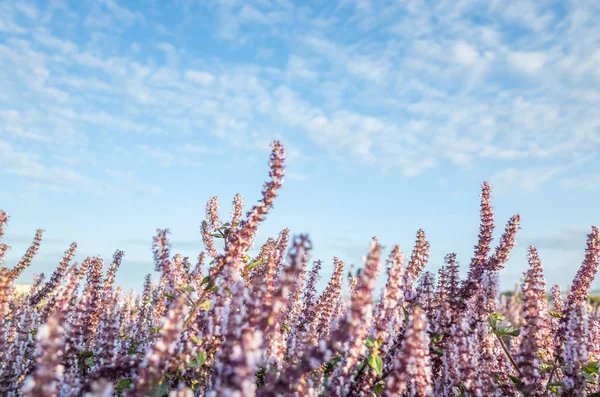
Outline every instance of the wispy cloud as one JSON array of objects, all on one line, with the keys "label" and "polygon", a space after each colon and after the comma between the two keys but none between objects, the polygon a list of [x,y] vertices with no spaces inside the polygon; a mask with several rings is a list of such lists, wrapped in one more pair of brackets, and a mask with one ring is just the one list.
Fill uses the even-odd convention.
[{"label": "wispy cloud", "polygon": [[[183,2],[171,11],[183,22],[164,30],[159,3],[146,10],[115,0],[103,0],[76,10],[33,3],[3,3],[0,19],[0,86],[0,128],[14,152],[21,153],[27,141],[37,142],[36,151],[66,158],[68,153],[85,153],[102,142],[103,154],[119,159],[119,150],[141,153],[139,164],[198,166],[198,159],[174,153],[172,148],[183,148],[182,153],[199,154],[216,142],[255,151],[274,138],[287,137],[300,159],[306,155],[305,141],[328,158],[416,176],[443,167],[474,170],[485,169],[499,184],[516,184],[529,192],[556,178],[569,179],[571,170],[561,171],[562,164],[590,155],[599,148],[600,115],[591,110],[600,106],[599,30],[595,22],[600,12],[593,2],[572,2],[559,7],[551,2],[523,2],[505,7],[482,1],[460,3],[441,1],[430,7],[417,2],[342,1],[327,7],[280,2]],[[194,36],[191,21],[208,13],[216,17],[203,34]],[[193,148],[189,136],[207,136],[214,143]],[[70,28],[63,31],[56,26],[58,16],[68,17]],[[145,32],[134,40],[120,32]],[[170,142],[169,151],[161,141],[151,137],[162,137]],[[133,135],[146,142],[133,144]],[[86,179],[86,168],[76,174]],[[198,45],[188,39],[198,36]]]},{"label": "wispy cloud", "polygon": [[541,250],[546,250],[578,252],[583,252],[586,246],[586,236],[591,232],[591,228],[571,227],[555,233],[534,236],[526,235],[522,237],[523,245],[532,245]]},{"label": "wispy cloud", "polygon": [[574,177],[561,180],[561,185],[568,188],[582,188],[586,190],[600,190],[600,174],[592,174],[584,173],[583,175],[579,175]]}]

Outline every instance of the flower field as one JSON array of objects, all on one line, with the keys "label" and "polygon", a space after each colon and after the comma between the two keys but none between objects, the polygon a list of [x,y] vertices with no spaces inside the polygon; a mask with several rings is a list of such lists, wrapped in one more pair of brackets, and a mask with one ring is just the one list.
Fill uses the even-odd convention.
[{"label": "flower field", "polygon": [[[417,231],[414,247],[406,256],[398,245],[385,255],[376,237],[372,241],[362,269],[348,279],[343,261],[333,258],[334,272],[323,291],[316,288],[323,262],[310,260],[311,240],[307,235],[290,236],[288,228],[263,242],[254,241],[259,227],[272,208],[285,174],[285,152],[278,141],[272,144],[269,179],[263,188],[261,199],[244,214],[241,196],[234,197],[230,216],[222,221],[216,196],[209,200],[201,227],[204,249],[195,260],[171,252],[167,230],[158,230],[153,242],[154,270],[160,276],[156,285],[148,274],[141,295],[125,294],[114,282],[124,254],[117,250],[109,263],[95,256],[73,264],[77,246],[73,242],[52,274],[35,276],[29,291],[17,292],[14,282],[30,264],[43,240],[41,229],[18,264],[4,263],[8,245],[0,244],[0,396],[12,396],[418,396],[600,396],[598,365],[600,358],[600,311],[587,298],[600,261],[600,233],[597,227],[591,227],[581,265],[566,294],[545,284],[542,259],[534,246],[528,248],[529,265],[522,286],[511,295],[499,294],[499,276],[515,244],[521,218],[518,214],[510,218],[497,244],[491,240],[495,226],[489,184],[482,184],[479,237],[464,277],[460,276],[457,254],[448,253],[437,275],[424,270],[430,258],[425,231]],[[0,243],[8,224],[8,215],[0,210]],[[378,291],[375,286],[380,271],[388,274],[384,288]],[[252,246],[261,247],[255,258],[247,255]]]}]

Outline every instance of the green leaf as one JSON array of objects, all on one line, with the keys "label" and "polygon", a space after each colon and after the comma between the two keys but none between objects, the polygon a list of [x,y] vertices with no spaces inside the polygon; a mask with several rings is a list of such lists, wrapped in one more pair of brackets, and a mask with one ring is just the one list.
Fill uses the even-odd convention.
[{"label": "green leaf", "polygon": [[203,365],[205,363],[207,356],[205,352],[201,351],[197,354],[197,356],[196,360],[199,366]]},{"label": "green leaf", "polygon": [[207,356],[205,352],[203,351],[199,351],[201,352],[198,352],[196,359],[191,361],[190,363],[190,367],[195,368],[200,368],[206,361]]},{"label": "green leaf", "polygon": [[435,354],[439,356],[443,356],[444,355],[443,350],[442,350],[438,348],[434,348],[433,347],[432,352]]},{"label": "green leaf", "polygon": [[377,395],[375,396],[380,396],[381,394],[385,389],[385,385],[383,381],[379,381],[374,387],[372,391]]},{"label": "green leaf", "polygon": [[383,361],[381,357],[377,354],[371,354],[368,358],[367,364],[379,375],[383,375]]},{"label": "green leaf", "polygon": [[366,340],[366,345],[367,347],[376,351],[381,347],[382,341],[378,339],[376,339],[372,336],[368,336]]},{"label": "green leaf", "polygon": [[512,329],[512,327],[499,327],[501,328],[496,328],[494,329],[494,333],[499,336],[511,336],[515,337],[520,335],[520,329]]},{"label": "green leaf", "polygon": [[490,316],[493,318],[497,321],[509,321],[507,317],[500,313],[494,313]]},{"label": "green leaf", "polygon": [[554,382],[550,384],[550,386],[555,387],[562,387],[564,386],[564,382]]},{"label": "green leaf", "polygon": [[172,299],[174,299],[177,297],[172,293],[166,293],[165,296]]},{"label": "green leaf", "polygon": [[252,270],[258,266],[259,266],[266,262],[266,258],[263,258],[249,264],[247,267],[248,270]]},{"label": "green leaf", "polygon": [[83,351],[79,353],[79,358],[83,360],[89,358],[89,357],[93,357],[94,355],[93,351]]},{"label": "green leaf", "polygon": [[138,345],[136,344],[132,344],[128,349],[127,355],[132,355],[137,354],[137,349]]},{"label": "green leaf", "polygon": [[325,364],[323,371],[324,378],[327,380],[337,365],[337,364],[341,362],[344,356],[343,355],[338,353],[331,360]]},{"label": "green leaf", "polygon": [[162,327],[159,326],[155,327],[151,329],[150,328],[150,332],[155,333],[159,333],[161,329],[161,328]]},{"label": "green leaf", "polygon": [[600,397],[600,392],[593,392],[595,393],[588,394],[588,396],[586,397]]},{"label": "green leaf", "polygon": [[583,375],[587,382],[589,383],[596,384],[596,382],[594,378],[589,374],[585,372],[583,372]]},{"label": "green leaf", "polygon": [[558,311],[551,311],[549,314],[553,317],[561,319],[566,317],[565,316],[565,315]]},{"label": "green leaf", "polygon": [[94,358],[95,357],[89,357],[84,360],[84,364],[89,367],[93,367],[95,363]]},{"label": "green leaf", "polygon": [[517,386],[519,386],[521,384],[521,380],[517,377],[510,375],[509,376],[509,377],[513,383]]},{"label": "green leaf", "polygon": [[125,378],[127,379],[123,379],[116,383],[115,386],[114,385],[116,391],[121,392],[127,389],[129,389],[133,382],[131,378]]},{"label": "green leaf", "polygon": [[216,238],[223,238],[223,235],[220,233],[211,233],[210,236]]},{"label": "green leaf", "polygon": [[281,325],[281,328],[285,331],[289,333],[290,331],[289,327],[285,325]]},{"label": "green leaf", "polygon": [[541,373],[544,373],[549,371],[553,368],[552,365],[546,364],[547,363],[542,363],[539,365],[539,369]]},{"label": "green leaf", "polygon": [[433,333],[432,337],[432,341],[435,345],[436,344],[440,343],[443,339],[443,335],[437,333]]},{"label": "green leaf", "polygon": [[494,330],[497,328],[497,323],[503,321],[505,322],[509,320],[503,315],[499,313],[494,313],[488,317],[488,322]]},{"label": "green leaf", "polygon": [[373,336],[369,336],[368,338],[367,336],[366,343],[365,341],[367,347],[370,348],[374,347],[375,343],[375,340]]},{"label": "green leaf", "polygon": [[190,293],[194,292],[195,291],[194,287],[190,286],[185,286],[183,289],[183,291]]},{"label": "green leaf", "polygon": [[266,375],[265,371],[265,367],[259,365],[258,370],[255,374],[256,381],[257,385],[262,386],[265,384],[265,375]]},{"label": "green leaf", "polygon": [[156,385],[152,388],[150,396],[153,397],[162,397],[166,396],[169,390],[169,385],[167,381],[164,381],[160,384]]},{"label": "green leaf", "polygon": [[583,367],[583,371],[588,374],[597,374],[599,373],[598,364],[597,362],[589,362]]},{"label": "green leaf", "polygon": [[198,390],[199,385],[199,381],[195,379],[194,378],[191,382],[191,388],[194,392]]},{"label": "green leaf", "polygon": [[36,335],[38,331],[36,330],[32,330],[31,329],[30,334],[35,337],[35,335]]}]

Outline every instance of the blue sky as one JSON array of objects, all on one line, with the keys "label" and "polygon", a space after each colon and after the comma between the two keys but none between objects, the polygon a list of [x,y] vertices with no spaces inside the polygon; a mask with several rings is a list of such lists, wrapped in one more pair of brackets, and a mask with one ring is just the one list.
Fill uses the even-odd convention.
[{"label": "blue sky", "polygon": [[526,247],[532,243],[539,248],[548,282],[567,287],[583,258],[586,232],[599,223],[600,138],[600,4],[596,1],[494,0],[386,1],[354,0],[294,2],[288,0],[60,1],[0,1],[0,207],[12,215],[5,242],[13,246],[8,264],[15,263],[25,251],[38,226],[46,230],[44,243],[26,278],[39,271],[51,272],[71,240],[80,243],[79,259],[99,253],[107,262],[115,249],[125,249],[126,255],[118,279],[125,288],[141,286],[144,275],[153,269],[150,245],[156,228],[170,227],[174,251],[195,258],[202,247],[199,229],[207,199],[216,194],[220,199],[223,217],[229,216],[232,196],[240,191],[248,207],[256,201],[266,177],[270,140],[281,139],[288,153],[288,175],[274,209],[259,235],[260,243],[288,225],[293,233],[310,232],[315,248],[313,257],[325,260],[323,283],[332,271],[332,255],[359,265],[373,235],[388,249],[399,243],[408,257],[418,228],[424,228],[433,248],[430,270],[437,270],[445,254],[454,251],[466,269],[477,237],[480,182],[491,181],[499,235],[511,214],[524,216],[517,247],[502,277],[502,288],[512,288],[526,268]]}]

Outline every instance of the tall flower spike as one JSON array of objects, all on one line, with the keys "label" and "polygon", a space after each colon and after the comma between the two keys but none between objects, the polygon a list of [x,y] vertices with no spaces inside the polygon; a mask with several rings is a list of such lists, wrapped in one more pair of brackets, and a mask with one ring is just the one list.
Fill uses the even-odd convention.
[{"label": "tall flower spike", "polygon": [[359,276],[359,281],[356,293],[352,296],[350,308],[345,317],[342,321],[349,324],[349,330],[346,342],[347,346],[345,347],[346,353],[344,359],[334,371],[332,378],[332,391],[333,395],[345,395],[349,384],[349,376],[358,362],[361,355],[365,354],[365,343],[372,320],[373,299],[372,298],[373,291],[378,275],[380,263],[381,247],[376,238],[373,238],[365,264],[364,270]]},{"label": "tall flower spike", "polygon": [[559,285],[554,285],[551,290],[553,299],[554,310],[560,313],[562,313],[563,309],[563,305],[562,294],[561,289]]},{"label": "tall flower spike", "polygon": [[157,235],[153,240],[153,250],[155,266],[155,271],[161,272],[161,279],[160,284],[164,285],[165,289],[164,293],[169,294],[173,294],[177,287],[177,275],[174,263],[170,258],[171,245],[168,239],[169,229],[157,229]]},{"label": "tall flower spike", "polygon": [[425,314],[419,306],[415,306],[411,315],[405,332],[403,344],[399,353],[394,360],[393,367],[386,381],[386,389],[383,394],[389,397],[401,395],[408,392],[412,396],[416,396],[423,397],[432,395],[430,366],[429,365],[429,338],[427,332],[427,326]]},{"label": "tall flower spike", "polygon": [[115,275],[121,264],[124,253],[124,251],[116,250],[113,256],[113,260],[109,268],[104,280],[103,287],[102,300],[108,300],[112,294],[115,281]]},{"label": "tall flower spike", "polygon": [[425,312],[428,320],[432,319],[434,314],[435,296],[435,278],[431,272],[428,271],[423,273],[419,279],[415,294],[415,299],[421,306]]},{"label": "tall flower spike", "polygon": [[484,182],[482,188],[480,210],[480,228],[478,240],[478,244],[474,248],[474,255],[470,263],[469,272],[462,289],[462,294],[465,301],[469,298],[473,292],[473,285],[481,282],[481,278],[485,267],[486,260],[491,248],[492,236],[494,229],[494,214],[490,199],[491,193],[491,186],[488,182]]},{"label": "tall flower spike", "polygon": [[307,333],[316,316],[315,312],[317,295],[316,284],[320,276],[319,272],[321,268],[321,261],[319,260],[314,262],[310,275],[303,293],[302,306],[302,311],[297,322],[296,328],[293,332],[288,343],[288,352],[287,354],[292,362],[297,362],[298,356],[301,352],[307,339]]},{"label": "tall flower spike", "polygon": [[215,196],[210,198],[207,204],[206,209],[206,218],[210,226],[213,231],[219,229],[220,225],[220,221],[218,213],[219,204],[218,203],[218,198],[219,197]]},{"label": "tall flower spike", "polygon": [[266,214],[273,208],[273,202],[277,195],[278,190],[283,186],[283,179],[285,172],[285,153],[283,147],[279,141],[275,141],[271,144],[272,150],[269,164],[270,170],[269,175],[271,180],[265,183],[262,193],[262,198],[247,214],[246,220],[242,221],[238,232],[236,236],[241,242],[243,251],[245,251],[252,245],[258,229],[259,224],[264,221]]},{"label": "tall flower spike", "polygon": [[345,265],[338,257],[334,257],[334,271],[329,281],[327,286],[319,298],[315,308],[315,320],[311,325],[309,335],[310,335],[312,344],[317,344],[319,338],[326,338],[329,334],[331,322],[335,315],[335,306],[342,293],[343,274]]},{"label": "tall flower spike", "polygon": [[1,210],[0,211],[0,240],[3,238],[4,234],[4,229],[8,222],[9,216],[8,218],[8,214],[5,211]]},{"label": "tall flower spike", "polygon": [[467,310],[458,318],[455,321],[451,328],[450,340],[446,344],[446,349],[443,356],[444,371],[448,375],[446,387],[453,392],[448,395],[456,396],[460,393],[453,393],[460,387],[469,392],[469,395],[483,397],[482,383],[479,374],[478,369],[480,362],[480,357],[476,340],[477,335],[473,333],[469,319],[472,309],[467,305]]},{"label": "tall flower spike", "polygon": [[9,269],[0,267],[0,360],[0,368],[2,368],[2,362],[6,360],[5,356],[8,339],[7,334],[7,328],[10,324],[6,321],[9,308],[9,303],[12,298],[14,289],[13,281],[11,278],[11,273]]},{"label": "tall flower spike", "polygon": [[102,304],[102,274],[104,263],[102,259],[98,257],[93,257],[91,260],[87,276],[86,285],[80,305],[82,307],[84,330],[86,337],[87,342],[95,336],[103,307]]},{"label": "tall flower spike", "polygon": [[[9,217],[8,217],[7,213],[1,210],[0,211],[0,241],[2,240],[4,233],[4,229],[8,222]],[[2,266],[3,265],[6,254],[10,247],[7,245],[0,242],[0,266]]]},{"label": "tall flower spike", "polygon": [[588,353],[586,335],[588,328],[586,305],[576,305],[566,313],[566,329],[564,353],[564,385],[561,396],[570,397],[582,396],[586,394],[586,390],[587,382],[584,376],[583,367],[587,362],[588,358]]},{"label": "tall flower spike", "polygon": [[242,218],[243,214],[243,201],[242,197],[239,193],[237,194],[236,194],[233,200],[233,207],[231,219],[231,224],[234,225],[240,222]]},{"label": "tall flower spike", "polygon": [[25,254],[16,266],[12,270],[12,277],[15,281],[25,269],[31,264],[32,260],[38,251],[42,240],[43,229],[38,229],[36,232],[33,243],[30,246]]},{"label": "tall flower spike", "polygon": [[600,234],[599,230],[596,226],[592,226],[592,231],[587,238],[587,244],[585,258],[574,279],[567,297],[566,308],[568,310],[572,310],[574,306],[582,305],[587,297],[592,283],[598,270],[600,259]]},{"label": "tall flower spike", "polygon": [[544,395],[544,388],[542,382],[542,377],[539,369],[540,361],[538,357],[538,353],[543,342],[542,339],[544,329],[545,307],[544,303],[545,297],[545,285],[541,269],[541,264],[539,256],[534,246],[529,247],[528,259],[530,268],[525,274],[524,282],[522,287],[523,297],[523,318],[526,322],[522,328],[522,340],[519,353],[517,359],[521,373],[521,379],[520,390],[527,396],[537,397]]},{"label": "tall flower spike", "polygon": [[[4,319],[7,313],[9,307],[9,303],[13,296],[13,281],[11,278],[11,273],[9,269],[0,267],[0,318]],[[4,322],[5,321],[0,321],[0,328]]]},{"label": "tall flower spike", "polygon": [[270,306],[273,296],[275,292],[277,276],[278,271],[284,251],[284,246],[286,246],[289,239],[289,229],[285,228],[280,233],[277,241],[275,244],[275,250],[268,255],[266,264],[264,278],[264,297],[263,304],[264,310],[268,310],[268,306]]},{"label": "tall flower spike", "polygon": [[515,239],[517,232],[520,228],[521,216],[518,214],[510,218],[505,229],[505,231],[501,237],[500,242],[496,249],[494,254],[490,258],[486,266],[487,270],[494,271],[502,270],[506,262],[509,258],[510,253],[516,244]]},{"label": "tall flower spike", "polygon": [[413,290],[413,285],[425,267],[429,260],[430,252],[430,246],[423,229],[417,230],[415,246],[412,251],[410,259],[408,263],[406,272],[404,274],[404,279],[403,286],[406,301],[412,302],[415,298]]},{"label": "tall flower spike", "polygon": [[399,246],[394,246],[388,258],[388,278],[385,288],[383,289],[377,312],[378,317],[375,323],[377,338],[385,342],[389,336],[394,339],[404,319],[401,309],[404,303],[404,295],[402,287],[403,278],[405,270],[404,265],[404,256]]},{"label": "tall flower spike", "polygon": [[286,311],[282,317],[280,324],[284,329],[291,329],[290,334],[295,335],[298,329],[298,323],[302,308],[302,292],[306,278],[307,268],[306,258],[302,258],[302,264],[297,274],[292,287],[287,297],[287,306]]},{"label": "tall flower spike", "polygon": [[40,326],[36,335],[37,340],[36,355],[36,365],[35,370],[32,375],[25,380],[22,392],[25,397],[53,397],[57,395],[58,389],[58,384],[64,371],[64,367],[61,363],[63,358],[64,338],[64,330],[57,317],[49,317],[47,324]]},{"label": "tall flower spike", "polygon": [[216,258],[219,256],[213,237],[211,234],[210,224],[206,221],[202,221],[201,226],[201,233],[204,246],[207,252],[211,257]]},{"label": "tall flower spike", "polygon": [[457,261],[457,253],[450,253],[445,256],[444,260],[448,275],[448,291],[450,311],[449,315],[451,320],[447,325],[449,327],[453,320],[458,317],[459,313],[460,297],[460,284],[459,265]]},{"label": "tall flower spike", "polygon": [[256,389],[255,375],[257,370],[257,364],[260,357],[260,350],[262,342],[262,332],[251,327],[248,321],[248,311],[243,301],[248,298],[248,290],[243,287],[244,282],[240,280],[237,284],[232,286],[232,295],[228,310],[235,314],[229,316],[225,335],[216,357],[215,368],[215,381],[212,389],[206,393],[206,397],[235,395],[246,396],[254,396]]},{"label": "tall flower spike", "polygon": [[264,346],[265,361],[271,364],[275,369],[279,370],[283,360],[285,351],[283,332],[281,325],[281,320],[289,308],[289,296],[300,274],[305,268],[306,258],[312,247],[310,240],[307,235],[301,235],[295,239],[292,246],[288,254],[290,264],[284,271],[281,278],[278,283],[277,288],[273,297],[271,307],[266,309],[262,321],[261,328],[264,332],[263,346]]},{"label": "tall flower spike", "polygon": [[146,354],[144,359],[137,371],[133,386],[133,389],[129,389],[125,395],[129,397],[144,397],[149,395],[154,383],[161,379],[164,369],[168,367],[168,363],[172,358],[179,342],[180,335],[182,331],[184,308],[184,299],[180,296],[172,308],[164,319],[160,329],[160,337],[154,344]]},{"label": "tall flower spike", "polygon": [[64,255],[57,268],[53,273],[50,279],[31,299],[30,302],[32,305],[36,305],[56,288],[68,270],[69,264],[74,256],[77,249],[77,243],[72,243],[70,247],[65,251]]}]

